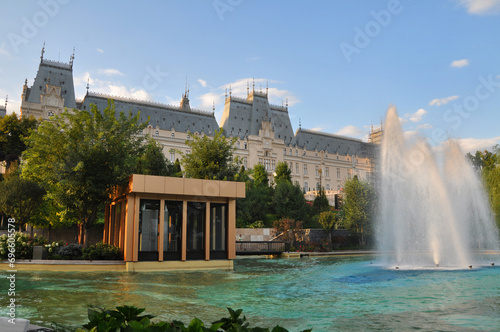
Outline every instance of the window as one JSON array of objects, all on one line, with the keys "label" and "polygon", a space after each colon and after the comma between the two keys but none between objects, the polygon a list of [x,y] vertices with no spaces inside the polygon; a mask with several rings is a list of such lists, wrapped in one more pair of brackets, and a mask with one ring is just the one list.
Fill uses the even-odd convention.
[{"label": "window", "polygon": [[337,168],[337,177],[339,180],[341,176],[340,175],[340,168]]},{"label": "window", "polygon": [[175,162],[175,150],[170,150],[170,162]]},{"label": "window", "polygon": [[190,150],[186,150],[185,154],[186,152],[186,155],[189,155],[190,154]]},{"label": "window", "polygon": [[348,179],[351,179],[352,175],[352,171],[350,168],[348,171]]},{"label": "window", "polygon": [[179,260],[181,257],[181,241],[183,202],[181,201],[165,201],[164,216],[164,249],[163,247],[164,254],[163,256],[164,260]]},{"label": "window", "polygon": [[262,164],[263,166],[263,159],[261,158],[259,158],[259,164]]},{"label": "window", "polygon": [[175,137],[175,133],[172,132],[171,134],[171,138],[174,138]]},{"label": "window", "polygon": [[326,186],[326,190],[330,190],[330,184],[327,183]]},{"label": "window", "polygon": [[296,156],[298,156],[298,150],[296,150],[295,153]]},{"label": "window", "polygon": [[275,171],[273,170],[275,170],[276,162],[274,159],[272,160],[271,161],[271,170]]},{"label": "window", "polygon": [[186,259],[204,259],[204,242],[205,226],[206,202],[187,202],[187,241],[186,246],[187,254]]},{"label": "window", "polygon": [[139,261],[153,261],[158,260],[158,229],[160,204],[160,200],[156,200],[140,199],[139,224]]},{"label": "window", "polygon": [[325,157],[325,159],[328,159],[328,154],[326,152]]},{"label": "window", "polygon": [[190,135],[188,134],[186,139],[189,140],[190,139]]},{"label": "window", "polygon": [[286,148],[283,149],[283,154],[286,155]]},{"label": "window", "polygon": [[300,174],[299,169],[299,163],[296,163],[296,174],[299,175]]},{"label": "window", "polygon": [[211,203],[210,206],[210,259],[222,259],[227,258],[227,231],[228,209],[228,205],[225,203]]},{"label": "window", "polygon": [[156,130],[155,133],[156,136],[159,136],[159,130]]},{"label": "window", "polygon": [[308,189],[308,183],[309,182],[305,181],[304,186],[304,192],[310,191]]},{"label": "window", "polygon": [[325,170],[325,177],[328,178],[329,178],[329,167],[326,167]]},{"label": "window", "polygon": [[292,155],[292,149],[289,150],[290,155]]},{"label": "window", "polygon": [[244,166],[246,170],[247,168],[247,157],[244,157]]},{"label": "window", "polygon": [[244,148],[246,151],[247,147],[247,142],[244,142]]},{"label": "window", "polygon": [[240,147],[240,142],[238,140],[237,145],[238,150]]},{"label": "window", "polygon": [[315,166],[315,176],[318,177],[319,177],[319,167],[317,166]]},{"label": "window", "polygon": [[303,170],[304,175],[307,175],[307,164],[305,164],[304,163]]},{"label": "window", "polygon": [[47,113],[48,117],[53,117],[54,116],[54,112],[52,111],[48,111]]},{"label": "window", "polygon": [[268,159],[264,159],[264,167],[266,171],[270,171],[270,160]]}]

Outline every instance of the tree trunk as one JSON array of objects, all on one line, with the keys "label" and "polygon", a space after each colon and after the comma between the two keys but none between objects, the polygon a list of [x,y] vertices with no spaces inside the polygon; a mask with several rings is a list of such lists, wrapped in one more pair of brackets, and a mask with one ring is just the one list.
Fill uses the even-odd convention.
[{"label": "tree trunk", "polygon": [[85,229],[83,224],[81,223],[79,224],[78,225],[78,243],[83,245],[84,244],[85,234]]}]

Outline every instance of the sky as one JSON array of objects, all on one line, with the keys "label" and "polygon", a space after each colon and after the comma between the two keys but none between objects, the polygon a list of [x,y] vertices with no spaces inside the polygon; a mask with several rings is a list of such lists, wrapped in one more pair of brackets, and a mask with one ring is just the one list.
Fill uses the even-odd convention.
[{"label": "sky", "polygon": [[8,113],[19,112],[22,87],[26,78],[30,87],[37,72],[42,47],[45,42],[44,58],[68,63],[75,48],[75,57],[73,69],[76,98],[84,98],[88,81],[90,91],[177,105],[188,84],[191,107],[211,112],[215,103],[215,116],[220,125],[226,90],[230,89],[233,96],[246,98],[247,84],[257,90],[269,88],[270,103],[278,105],[287,104],[294,132],[300,127],[367,140],[371,126],[379,128],[390,105],[396,105],[406,137],[424,137],[437,150],[449,138],[458,140],[464,152],[489,149],[500,141],[500,0],[448,0],[432,1],[386,0],[313,1],[281,0],[102,1],[51,0],[13,1],[0,3],[0,105],[8,98]]}]

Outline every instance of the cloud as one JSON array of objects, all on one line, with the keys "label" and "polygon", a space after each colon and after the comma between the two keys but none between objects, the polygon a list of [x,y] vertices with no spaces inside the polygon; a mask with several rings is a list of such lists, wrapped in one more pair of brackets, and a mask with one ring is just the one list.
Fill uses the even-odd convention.
[{"label": "cloud", "polygon": [[431,129],[434,127],[430,124],[426,123],[424,124],[422,124],[418,125],[416,129],[418,130],[421,129]]},{"label": "cloud", "polygon": [[102,88],[103,93],[109,94],[115,96],[135,99],[142,100],[153,101],[152,97],[149,93],[142,89],[128,88],[122,85],[109,85]]},{"label": "cloud", "polygon": [[115,75],[124,76],[124,74],[120,72],[120,71],[116,69],[109,68],[107,69],[99,69],[98,72],[99,74],[108,75],[106,76],[111,76]]},{"label": "cloud", "polygon": [[96,49],[99,53],[103,54],[104,52],[102,49],[98,48]]},{"label": "cloud", "polygon": [[86,72],[81,76],[77,77],[76,75],[74,78],[74,83],[76,87],[86,86],[88,81],[91,91],[115,96],[120,97],[136,99],[141,100],[153,101],[152,97],[147,91],[143,89],[139,89],[132,87],[125,87],[122,83],[114,81],[104,80],[97,78],[91,76],[90,72]]},{"label": "cloud", "polygon": [[361,136],[366,135],[366,132],[359,128],[353,125],[349,125],[340,129],[336,134],[344,136],[353,137],[357,137]]},{"label": "cloud", "polygon": [[421,108],[422,109],[418,109],[415,113],[411,113],[405,114],[406,115],[402,118],[400,118],[400,120],[401,124],[402,124],[408,121],[414,122],[418,122],[422,120],[423,116],[428,113],[427,111]]},{"label": "cloud", "polygon": [[[260,91],[265,92],[266,84],[278,84],[283,82],[281,82],[264,78],[244,78],[220,86],[216,88],[211,89],[211,91],[196,98],[200,101],[199,109],[212,109],[214,100],[218,110],[222,110],[225,98],[226,90],[228,95],[230,90],[233,97],[246,98],[247,94],[247,83],[249,91],[252,91],[253,87],[252,85],[255,84],[255,92]],[[300,102],[300,101],[294,94],[287,90],[281,89],[274,87],[268,87],[268,99],[271,104],[280,105],[285,104],[287,97],[289,106],[292,106]],[[219,112],[223,115],[221,111],[216,111],[216,118]]]},{"label": "cloud", "polygon": [[448,103],[454,100],[459,98],[459,96],[458,95],[454,95],[452,96],[451,96],[443,98],[437,98],[430,101],[429,104],[431,106],[440,106]]},{"label": "cloud", "polygon": [[500,9],[500,0],[458,0],[460,5],[467,8],[468,13],[481,15],[484,14],[493,14],[497,13]]},{"label": "cloud", "polygon": [[7,50],[5,44],[6,43],[2,43],[1,45],[0,43],[0,55],[10,55],[10,54]]},{"label": "cloud", "polygon": [[467,59],[463,59],[459,60],[455,60],[449,65],[452,67],[459,68],[470,65],[469,64],[469,60]]},{"label": "cloud", "polygon": [[461,139],[457,139],[458,144],[464,153],[475,153],[476,151],[489,150],[491,151],[492,147],[500,143],[500,136],[490,138],[482,139],[471,138]]},{"label": "cloud", "polygon": [[207,82],[204,80],[200,78],[200,79],[197,80],[200,84],[202,87],[207,87]]}]

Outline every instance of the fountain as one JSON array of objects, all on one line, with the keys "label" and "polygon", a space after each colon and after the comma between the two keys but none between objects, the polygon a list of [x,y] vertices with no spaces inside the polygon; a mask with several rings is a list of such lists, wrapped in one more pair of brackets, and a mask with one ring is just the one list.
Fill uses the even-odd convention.
[{"label": "fountain", "polygon": [[475,253],[481,250],[499,250],[498,233],[487,198],[475,173],[456,142],[452,140],[448,140],[442,168],[438,166],[438,162],[429,145],[421,138],[412,144],[405,142],[398,115],[395,107],[390,107],[387,113],[383,140],[380,153],[380,202],[378,246],[381,251],[388,253],[383,259],[385,264],[395,264],[399,267],[446,267],[465,268],[482,263]]}]

